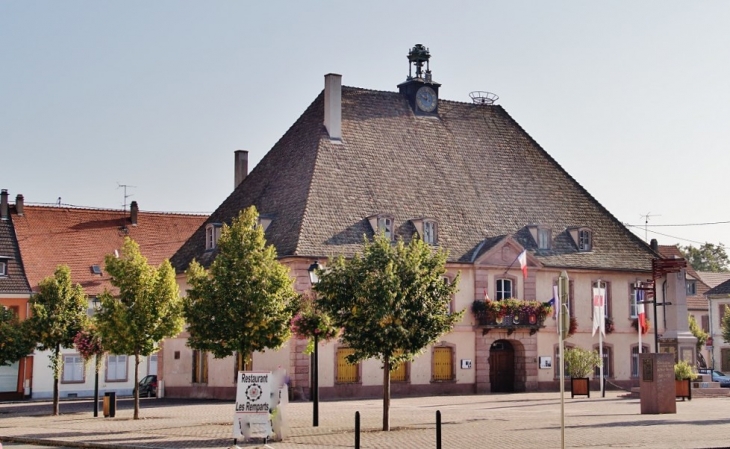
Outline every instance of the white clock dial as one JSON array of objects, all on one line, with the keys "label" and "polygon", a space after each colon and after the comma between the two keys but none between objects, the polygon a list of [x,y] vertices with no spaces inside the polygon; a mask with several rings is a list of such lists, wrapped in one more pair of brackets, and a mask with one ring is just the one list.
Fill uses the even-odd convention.
[{"label": "white clock dial", "polygon": [[419,109],[425,112],[431,112],[435,110],[437,105],[437,97],[435,91],[431,88],[427,86],[422,86],[424,87],[419,88],[416,94],[416,103]]}]

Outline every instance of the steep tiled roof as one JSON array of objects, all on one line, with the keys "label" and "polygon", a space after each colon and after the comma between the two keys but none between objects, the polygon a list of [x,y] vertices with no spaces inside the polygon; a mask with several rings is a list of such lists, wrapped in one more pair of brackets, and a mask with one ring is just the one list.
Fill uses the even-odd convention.
[{"label": "steep tiled roof", "polygon": [[708,285],[711,288],[716,286],[730,279],[730,272],[714,272],[698,271],[697,273],[704,283]]},{"label": "steep tiled roof", "polygon": [[7,294],[11,293],[30,294],[30,288],[24,272],[11,217],[7,220],[0,220],[0,261],[7,263],[7,276],[0,276],[0,294]]},{"label": "steep tiled roof", "polygon": [[714,287],[705,293],[708,296],[723,296],[730,295],[730,279]]},{"label": "steep tiled roof", "polygon": [[[534,253],[543,264],[550,267],[649,271],[654,253],[595,200],[510,117],[502,107],[439,101],[439,118],[416,117],[400,93],[342,87],[342,143],[331,141],[323,124],[324,110],[322,93],[315,100],[239,186],[210,217],[209,222],[227,222],[243,208],[253,204],[263,213],[274,217],[266,233],[267,240],[276,246],[279,256],[308,256],[351,255],[361,248],[363,234],[373,235],[366,217],[379,213],[394,215],[398,233],[410,239],[410,219],[429,216],[437,220],[439,245],[448,249],[451,261],[470,262],[485,238],[492,244],[496,236],[511,236],[533,253],[538,247],[528,233],[520,232],[527,224],[537,224],[552,229],[553,249]],[[194,257],[206,265],[215,254],[204,250],[205,232],[202,226],[172,259],[177,269],[182,271]],[[593,230],[593,251],[580,253],[566,230],[577,225]]]},{"label": "steep tiled roof", "polygon": [[[127,211],[113,210],[34,206],[25,205],[23,216],[12,215],[28,280],[32,288],[36,290],[40,281],[53,273],[59,264],[70,265],[73,282],[81,284],[88,295],[100,294],[105,287],[110,288],[109,277],[103,270],[105,255],[114,253],[115,249],[120,250],[125,236],[129,236],[139,244],[142,253],[152,265],[159,265],[165,258],[170,258],[207,217],[199,215],[176,214],[139,211],[137,227],[132,225]],[[102,270],[101,276],[92,272],[91,265],[99,265]]]}]

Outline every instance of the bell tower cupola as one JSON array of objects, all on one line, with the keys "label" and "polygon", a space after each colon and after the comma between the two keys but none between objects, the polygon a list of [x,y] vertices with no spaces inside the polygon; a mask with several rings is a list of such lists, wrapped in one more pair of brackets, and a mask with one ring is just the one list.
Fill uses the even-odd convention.
[{"label": "bell tower cupola", "polygon": [[[415,114],[419,116],[438,116],[438,91],[440,84],[433,82],[429,62],[431,56],[428,48],[421,44],[416,44],[409,52],[407,57],[409,62],[409,73],[405,82],[398,85],[399,92],[405,96]],[[415,67],[415,76],[413,76],[413,70]]]}]

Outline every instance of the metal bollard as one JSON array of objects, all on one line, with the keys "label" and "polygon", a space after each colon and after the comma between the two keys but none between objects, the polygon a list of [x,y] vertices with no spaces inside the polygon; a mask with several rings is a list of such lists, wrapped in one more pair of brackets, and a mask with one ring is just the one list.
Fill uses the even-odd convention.
[{"label": "metal bollard", "polygon": [[442,448],[441,427],[441,414],[440,410],[436,410],[436,447],[437,449],[441,449]]},{"label": "metal bollard", "polygon": [[359,411],[356,411],[355,416],[355,449],[360,449],[360,415]]}]

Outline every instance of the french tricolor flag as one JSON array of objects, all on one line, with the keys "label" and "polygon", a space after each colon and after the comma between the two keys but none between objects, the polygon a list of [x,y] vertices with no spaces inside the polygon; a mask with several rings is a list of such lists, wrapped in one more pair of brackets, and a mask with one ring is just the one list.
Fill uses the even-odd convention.
[{"label": "french tricolor flag", "polygon": [[527,265],[526,250],[524,250],[519,254],[518,259],[523,274],[523,278],[526,279],[527,277]]}]

